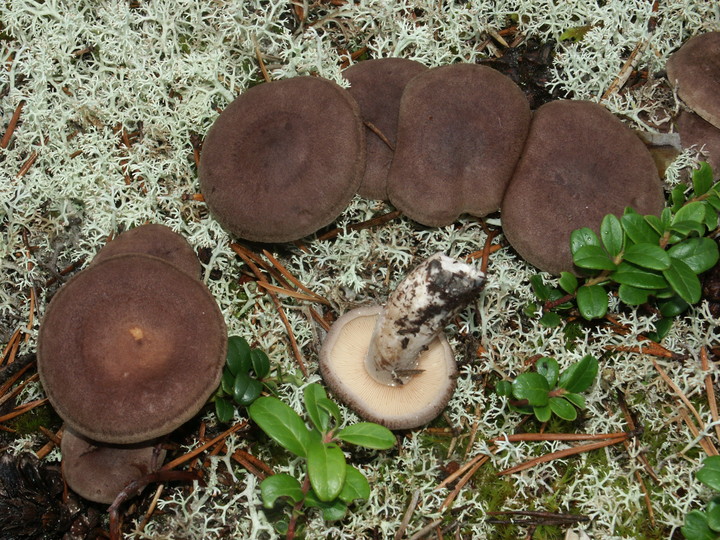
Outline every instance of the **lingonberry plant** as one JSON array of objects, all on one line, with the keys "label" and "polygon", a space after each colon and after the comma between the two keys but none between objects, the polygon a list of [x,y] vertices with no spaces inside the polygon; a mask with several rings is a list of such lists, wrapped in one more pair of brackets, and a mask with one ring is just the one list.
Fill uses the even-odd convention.
[{"label": "lingonberry plant", "polygon": [[[689,540],[715,540],[720,539],[720,494],[716,494],[707,504],[705,510],[693,510],[686,515],[684,524],[681,530],[684,537]],[[696,472],[696,476],[699,481],[716,491],[720,492],[720,456],[712,456],[704,459],[702,468]]]}]

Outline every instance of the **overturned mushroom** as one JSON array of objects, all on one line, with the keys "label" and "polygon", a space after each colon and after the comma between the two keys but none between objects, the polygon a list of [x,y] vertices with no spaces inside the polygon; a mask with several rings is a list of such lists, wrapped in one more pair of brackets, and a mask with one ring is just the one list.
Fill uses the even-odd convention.
[{"label": "overturned mushroom", "polygon": [[455,388],[456,366],[452,350],[442,332],[452,318],[476,296],[484,282],[484,274],[473,267],[438,253],[422,263],[407,276],[390,296],[385,307],[375,306],[358,308],[341,316],[329,331],[320,354],[320,370],[325,381],[338,397],[362,417],[394,429],[409,429],[425,424],[437,416],[447,404]]}]

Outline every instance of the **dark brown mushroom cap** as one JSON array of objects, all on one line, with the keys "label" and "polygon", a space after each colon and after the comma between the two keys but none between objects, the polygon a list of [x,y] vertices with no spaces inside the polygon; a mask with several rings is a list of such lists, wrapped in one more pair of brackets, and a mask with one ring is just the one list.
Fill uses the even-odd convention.
[{"label": "dark brown mushroom cap", "polygon": [[85,499],[104,504],[111,504],[122,490],[130,483],[158,470],[165,459],[166,450],[162,449],[156,440],[137,443],[132,445],[109,445],[90,440],[67,428],[63,432],[61,443],[63,475],[69,487]]},{"label": "dark brown mushroom cap", "polygon": [[504,198],[501,214],[503,231],[510,243],[521,256],[539,269],[558,274],[562,271],[574,271],[569,244],[571,231],[588,226],[598,232],[602,217],[610,213],[620,216],[629,205],[642,214],[659,214],[664,206],[663,189],[653,159],[645,146],[635,134],[605,108],[595,103],[565,100],[546,103],[535,112],[522,156]]},{"label": "dark brown mushroom cap", "polygon": [[455,64],[431,69],[415,77],[407,84],[401,100],[396,151],[388,177],[388,190],[390,201],[412,219],[429,226],[443,226],[451,223],[464,213],[483,216],[498,210],[505,190],[523,146],[530,120],[530,109],[523,92],[509,78],[490,68],[473,64]]},{"label": "dark brown mushroom cap", "polygon": [[417,367],[424,371],[414,376],[405,385],[389,386],[376,382],[366,370],[365,360],[378,316],[382,310],[382,306],[371,306],[354,309],[344,314],[331,327],[321,349],[319,365],[323,379],[335,396],[362,417],[394,430],[415,428],[424,425],[439,415],[452,397],[456,384],[457,368],[452,350],[444,336],[437,338],[420,357]]},{"label": "dark brown mushroom cap", "polygon": [[701,147],[706,155],[705,159],[712,168],[716,179],[720,174],[720,129],[706,121],[698,115],[686,111],[682,111],[677,120],[677,128],[680,135],[680,141],[683,148],[688,148],[694,145],[699,151]]},{"label": "dark brown mushroom cap", "polygon": [[[358,103],[363,121],[370,123],[381,132],[390,144],[394,147],[396,143],[398,118],[401,96],[406,85],[410,79],[428,69],[425,65],[412,60],[401,58],[382,58],[363,61],[349,67],[343,71],[343,75],[351,84],[348,91]],[[357,194],[370,199],[387,200],[387,175],[395,152],[371,128],[366,133],[366,165],[363,179]]]},{"label": "dark brown mushroom cap", "polygon": [[333,221],[345,208],[355,194],[362,179],[365,160],[364,128],[360,119],[358,106],[348,92],[334,83],[324,79],[305,76],[262,84],[249,89],[232,102],[215,121],[204,142],[199,173],[201,190],[211,212],[224,228],[237,237],[260,242],[282,242],[295,240],[312,233]]},{"label": "dark brown mushroom cap", "polygon": [[168,261],[197,279],[201,277],[201,265],[194,251],[185,238],[168,227],[160,224],[145,224],[125,231],[106,244],[94,257],[93,264],[113,256],[128,253],[138,253],[152,255]]},{"label": "dark brown mushroom cap", "polygon": [[668,79],[672,86],[677,85],[678,96],[692,109],[703,118],[720,129],[720,61],[720,32],[710,32],[689,38],[669,59],[666,65]]},{"label": "dark brown mushroom cap", "polygon": [[219,384],[226,354],[227,332],[222,314],[204,284],[164,260],[147,255],[127,254],[113,257],[92,265],[72,278],[57,292],[48,306],[39,331],[37,354],[40,379],[53,407],[72,429],[93,440],[110,443],[127,444],[150,439],[172,431],[196,414]]}]

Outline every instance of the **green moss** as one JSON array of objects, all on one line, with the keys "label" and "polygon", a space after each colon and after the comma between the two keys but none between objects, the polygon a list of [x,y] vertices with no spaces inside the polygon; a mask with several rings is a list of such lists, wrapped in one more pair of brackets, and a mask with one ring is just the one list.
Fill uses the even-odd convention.
[{"label": "green moss", "polygon": [[56,431],[60,426],[62,422],[50,405],[44,405],[35,408],[26,413],[19,416],[12,420],[9,424],[12,429],[16,430],[19,435],[26,435],[38,432],[40,427],[46,428],[52,431]]}]

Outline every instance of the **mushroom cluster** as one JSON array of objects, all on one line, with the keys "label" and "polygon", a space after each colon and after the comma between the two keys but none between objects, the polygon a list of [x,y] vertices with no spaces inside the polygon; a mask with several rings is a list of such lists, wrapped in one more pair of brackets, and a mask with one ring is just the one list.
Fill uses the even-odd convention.
[{"label": "mushroom cluster", "polygon": [[165,456],[157,439],[175,429],[195,415],[218,386],[226,354],[227,334],[224,319],[213,297],[199,278],[200,266],[192,248],[181,236],[161,225],[144,225],[123,233],[104,247],[89,266],[71,278],[54,296],[48,306],[40,327],[37,350],[39,376],[50,402],[64,421],[66,428],[62,440],[63,472],[70,487],[84,497],[97,502],[110,503],[129,482],[157,469]]},{"label": "mushroom cluster", "polygon": [[715,171],[720,171],[720,91],[720,32],[715,31],[695,36],[687,41],[671,56],[666,65],[668,80],[676,90],[679,97],[691,111],[682,111],[677,120],[677,124],[682,146],[687,148],[693,146],[704,147],[708,162]]},{"label": "mushroom cluster", "polygon": [[601,217],[609,213],[620,215],[628,205],[645,214],[659,214],[664,204],[661,181],[649,151],[631,130],[599,105],[581,101],[555,101],[542,106],[532,115],[524,93],[510,78],[486,66],[462,63],[432,68],[399,57],[362,61],[342,72],[350,85],[348,90],[322,78],[302,77],[260,84],[239,95],[217,119],[207,135],[200,158],[200,186],[210,211],[231,234],[255,242],[282,242],[296,240],[334,221],[355,193],[368,198],[387,200],[409,217],[426,226],[451,225],[462,213],[482,217],[499,210],[508,240],[525,259],[541,269],[554,273],[574,270],[569,251],[569,232],[580,227],[598,228]]}]

